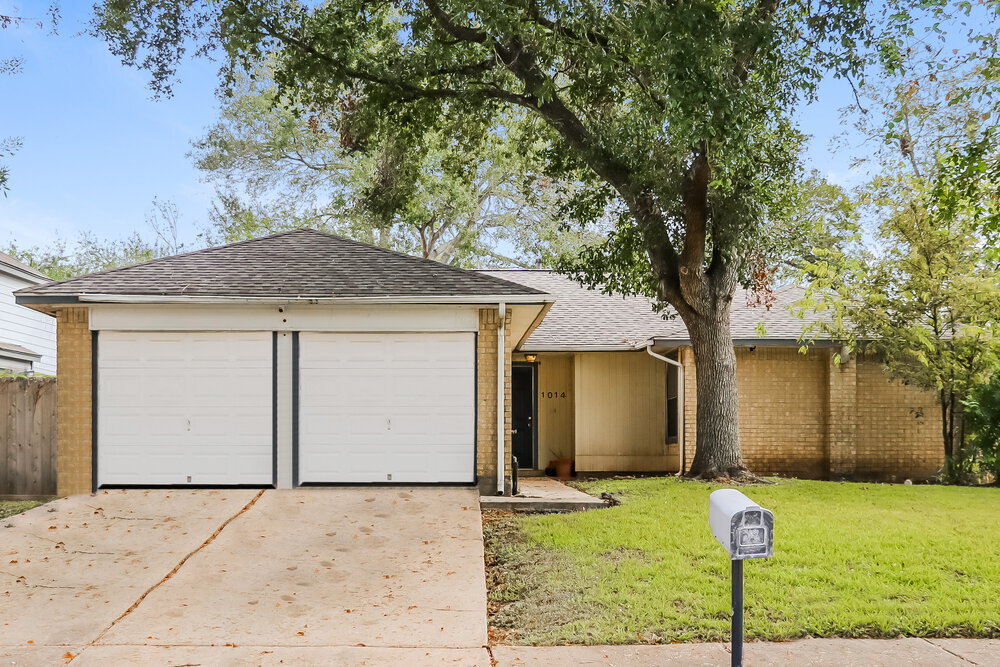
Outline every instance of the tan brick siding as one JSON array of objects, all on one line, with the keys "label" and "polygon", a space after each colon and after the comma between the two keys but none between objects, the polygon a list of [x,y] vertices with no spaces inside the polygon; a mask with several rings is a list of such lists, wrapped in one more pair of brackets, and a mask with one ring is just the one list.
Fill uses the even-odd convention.
[{"label": "tan brick siding", "polygon": [[92,458],[92,337],[86,308],[65,308],[57,313],[57,359],[59,392],[57,408],[57,494],[62,496],[92,492]]},{"label": "tan brick siding", "polygon": [[922,480],[933,477],[943,465],[944,461],[941,427],[940,407],[935,394],[889,379],[878,362],[871,359],[862,358],[857,361],[857,408],[858,412],[857,451],[854,476],[858,478],[900,482],[907,478]]},{"label": "tan brick siding", "polygon": [[[482,489],[495,491],[497,474],[497,356],[499,309],[480,309],[479,322],[477,361],[477,426],[476,430],[477,474]],[[511,425],[511,358],[513,342],[510,335],[505,335],[505,429],[505,479],[510,475],[511,439],[510,431]],[[505,325],[509,327],[511,315],[508,309]]]},{"label": "tan brick siding", "polygon": [[810,478],[825,478],[829,467],[826,446],[827,410],[826,351],[813,349],[806,355],[800,355],[796,349],[780,347],[758,347],[752,351],[747,348],[737,348],[737,382],[740,404],[740,433],[744,455],[757,473],[772,475],[791,475]]},{"label": "tan brick siding", "polygon": [[[764,475],[776,474],[819,479],[837,478],[882,480],[925,479],[933,476],[943,463],[940,442],[940,419],[934,394],[890,381],[875,359],[863,359],[835,366],[831,357],[839,351],[831,348],[813,348],[804,356],[794,348],[758,346],[754,351],[739,347],[737,354],[741,438],[744,455],[751,470]],[[685,467],[691,466],[696,446],[696,376],[692,351],[688,348],[681,352],[686,369],[685,396]]]}]

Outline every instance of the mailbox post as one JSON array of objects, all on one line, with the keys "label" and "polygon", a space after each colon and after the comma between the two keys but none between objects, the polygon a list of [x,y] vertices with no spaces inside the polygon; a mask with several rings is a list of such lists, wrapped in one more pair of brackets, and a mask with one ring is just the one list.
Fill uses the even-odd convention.
[{"label": "mailbox post", "polygon": [[731,638],[733,667],[741,667],[743,654],[743,560],[755,558],[770,558],[773,554],[773,512],[759,506],[742,493],[734,489],[721,489],[710,494],[709,522],[713,535],[727,551],[731,559],[732,579],[732,631]]}]

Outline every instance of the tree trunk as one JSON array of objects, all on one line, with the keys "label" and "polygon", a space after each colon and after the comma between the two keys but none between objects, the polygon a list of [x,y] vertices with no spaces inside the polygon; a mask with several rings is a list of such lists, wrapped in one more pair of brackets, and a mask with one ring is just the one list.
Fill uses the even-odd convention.
[{"label": "tree trunk", "polygon": [[709,479],[723,478],[740,479],[752,477],[745,465],[741,450],[739,434],[739,409],[736,379],[736,357],[731,335],[730,320],[730,298],[714,300],[711,310],[684,318],[691,340],[696,364],[697,430],[696,453],[688,476]]}]

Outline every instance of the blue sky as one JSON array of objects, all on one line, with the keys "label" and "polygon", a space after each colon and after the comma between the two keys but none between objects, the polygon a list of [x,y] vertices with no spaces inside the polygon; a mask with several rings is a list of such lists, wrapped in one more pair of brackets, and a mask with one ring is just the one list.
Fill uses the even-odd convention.
[{"label": "blue sky", "polygon": [[[21,136],[24,145],[7,163],[11,170],[8,197],[0,197],[0,246],[14,240],[21,246],[45,245],[60,237],[71,241],[80,231],[90,230],[102,237],[121,237],[136,229],[145,231],[145,218],[154,197],[175,202],[180,212],[181,236],[190,242],[206,221],[213,194],[187,156],[192,140],[202,135],[215,118],[219,105],[215,97],[216,71],[213,63],[203,60],[187,61],[179,72],[181,80],[172,99],[152,100],[145,73],[124,67],[99,40],[82,33],[89,15],[89,3],[63,3],[62,19],[57,36],[30,26],[0,31],[0,59],[20,55],[25,61],[21,74],[0,77],[0,136]],[[801,128],[812,136],[807,157],[808,164],[840,184],[851,184],[850,151],[832,152],[829,141],[841,132],[838,109],[851,100],[847,85],[833,80],[823,87],[820,101],[801,113]],[[50,0],[0,1],[0,12],[31,16],[42,15]]]}]

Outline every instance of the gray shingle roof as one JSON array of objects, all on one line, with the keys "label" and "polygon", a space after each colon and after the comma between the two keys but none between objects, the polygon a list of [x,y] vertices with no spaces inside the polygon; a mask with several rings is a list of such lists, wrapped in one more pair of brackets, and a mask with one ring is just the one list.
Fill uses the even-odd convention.
[{"label": "gray shingle roof", "polygon": [[556,349],[595,350],[632,349],[636,344],[674,325],[652,310],[652,301],[643,297],[624,297],[620,295],[608,295],[596,290],[590,290],[563,275],[546,270],[490,270],[483,273],[540,289],[554,296],[555,301],[550,310],[522,347],[525,351],[540,351]]},{"label": "gray shingle roof", "polygon": [[[588,289],[562,275],[546,270],[490,270],[483,273],[540,289],[554,295],[556,300],[549,312],[521,348],[525,351],[568,350],[627,350],[653,339],[682,344],[688,341],[689,335],[683,322],[677,317],[666,319],[654,311],[652,301],[644,297],[625,297]],[[735,340],[796,341],[805,323],[820,316],[812,314],[803,319],[796,316],[790,307],[802,297],[803,290],[793,285],[774,290],[775,300],[770,309],[748,305],[748,293],[738,289],[731,310],[732,335]],[[762,338],[758,334],[758,324],[763,324],[767,333]]]},{"label": "gray shingle roof", "polygon": [[310,229],[304,229],[168,257],[141,264],[22,289],[16,293],[20,296],[66,297],[90,294],[307,298],[430,297],[475,297],[499,295],[543,295],[540,290],[494,277],[403,254]]}]

